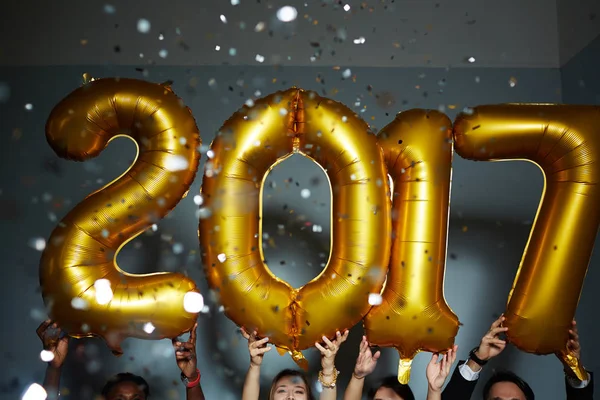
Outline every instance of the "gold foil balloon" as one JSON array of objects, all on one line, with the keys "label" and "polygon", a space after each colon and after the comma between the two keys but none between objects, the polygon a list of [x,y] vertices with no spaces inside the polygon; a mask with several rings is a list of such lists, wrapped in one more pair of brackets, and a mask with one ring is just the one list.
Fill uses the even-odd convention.
[{"label": "gold foil balloon", "polygon": [[[381,151],[366,123],[345,106],[310,92],[293,88],[283,92],[277,92],[257,101],[253,107],[244,107],[225,122],[211,147],[213,157],[207,162],[202,189],[206,218],[201,217],[199,233],[206,273],[210,286],[218,291],[227,316],[239,325],[257,331],[281,349],[289,351],[299,364],[306,366],[300,350],[313,346],[324,335],[332,337],[336,330],[348,329],[361,320],[370,308],[368,301],[369,293],[379,293],[385,278],[390,246],[390,201],[388,196],[387,177]],[[295,289],[275,276],[265,263],[262,248],[262,191],[267,173],[276,165],[295,153],[301,154],[317,162],[327,174],[332,188],[332,223],[331,254],[327,265],[321,274],[301,288]]]},{"label": "gold foil balloon", "polygon": [[454,132],[456,151],[464,158],[481,161],[500,160],[527,160],[539,166],[545,176],[545,188],[530,236],[510,294],[505,315],[508,339],[523,351],[539,354],[560,353],[564,362],[583,379],[586,375],[581,366],[565,354],[568,334],[576,309],[600,222],[600,107],[541,104],[506,104],[498,105],[478,106],[468,113],[460,115],[455,122]]},{"label": "gold foil balloon", "polygon": [[45,128],[48,143],[60,157],[81,161],[96,157],[116,137],[127,137],[136,143],[138,153],[131,167],[111,183],[91,194],[68,213],[51,234],[41,260],[40,277],[43,297],[52,318],[72,337],[99,336],[104,338],[116,354],[121,352],[120,343],[126,337],[154,339],[176,336],[193,327],[201,298],[192,280],[179,273],[159,273],[144,275],[132,275],[121,270],[115,261],[119,250],[131,240],[165,216],[186,194],[194,178],[199,162],[199,133],[190,111],[168,87],[133,79],[103,79],[90,82],[68,95],[52,111]]},{"label": "gold foil balloon", "polygon": [[458,319],[446,303],[443,290],[447,240],[452,154],[451,121],[441,112],[413,109],[396,115],[395,120],[382,129],[378,136],[388,170],[393,182],[393,209],[392,228],[393,236],[390,265],[381,305],[373,307],[366,317],[364,322],[369,342],[381,346],[397,348],[400,356],[398,378],[401,383],[409,383],[411,361],[419,351],[441,352],[451,347],[458,330]]}]

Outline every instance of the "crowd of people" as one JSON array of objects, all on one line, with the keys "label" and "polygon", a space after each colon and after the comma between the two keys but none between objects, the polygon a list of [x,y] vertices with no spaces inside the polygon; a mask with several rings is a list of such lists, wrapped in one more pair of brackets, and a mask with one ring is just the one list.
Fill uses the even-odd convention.
[{"label": "crowd of people", "polygon": [[[501,336],[509,329],[503,326],[504,316],[494,322],[476,347],[470,352],[467,360],[460,360],[452,375],[450,370],[456,360],[458,347],[454,347],[441,354],[434,354],[425,369],[428,385],[427,400],[470,400],[478,382],[481,371],[488,362],[502,352],[508,344]],[[48,364],[44,384],[49,400],[59,399],[61,369],[68,351],[69,339],[53,321],[44,321],[37,330],[45,349],[54,355]],[[186,388],[186,400],[205,400],[201,385],[201,374],[197,367],[196,348],[196,326],[194,326],[187,341],[173,339],[172,343],[177,364],[181,371],[181,379]],[[335,358],[349,335],[347,331],[343,333],[337,332],[334,340],[323,337],[323,342],[314,344],[321,354],[321,369],[317,377],[322,389],[318,396],[319,400],[337,400],[337,384],[338,372],[335,366]],[[495,371],[484,386],[482,400],[535,400],[534,392],[524,380],[510,371]],[[250,362],[242,390],[242,400],[258,400],[260,395],[260,372],[264,354],[271,350],[268,337],[259,337],[256,331],[250,332],[242,328],[241,333],[248,342]],[[279,372],[273,379],[269,393],[269,400],[316,400],[316,396],[305,374],[298,370],[286,369]],[[146,400],[152,397],[150,387],[145,378],[129,373],[120,373],[107,382],[100,392],[104,400]],[[373,351],[363,335],[352,377],[343,394],[343,400],[361,400],[365,391],[365,378],[375,370],[381,351]],[[377,385],[367,390],[367,399],[372,400],[414,400],[415,396],[409,386],[399,383],[396,375],[386,377]],[[589,372],[586,380],[579,380],[569,368],[565,365],[566,400],[593,400],[593,374]],[[576,324],[573,320],[565,350],[581,363],[581,348]]]}]

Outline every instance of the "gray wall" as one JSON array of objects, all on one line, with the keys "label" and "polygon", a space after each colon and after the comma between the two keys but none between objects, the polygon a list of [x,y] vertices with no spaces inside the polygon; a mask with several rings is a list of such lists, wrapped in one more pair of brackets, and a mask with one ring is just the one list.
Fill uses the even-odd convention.
[{"label": "gray wall", "polygon": [[[0,400],[13,400],[28,383],[42,380],[44,365],[39,359],[40,345],[34,331],[44,314],[36,276],[40,254],[28,245],[33,238],[47,238],[56,223],[73,205],[123,171],[133,157],[134,146],[126,140],[115,140],[98,159],[79,164],[56,158],[44,138],[44,123],[54,104],[79,85],[81,73],[88,72],[97,77],[138,77],[158,82],[173,79],[175,90],[193,110],[206,145],[222,123],[257,90],[265,94],[294,85],[316,90],[351,107],[360,98],[361,108],[366,105],[365,119],[377,129],[390,122],[397,111],[416,107],[442,109],[452,118],[464,107],[487,103],[518,102],[561,102],[561,77],[558,69],[434,69],[352,68],[357,80],[341,80],[341,72],[330,68],[292,67],[281,69],[269,67],[151,67],[146,77],[132,67],[44,67],[0,68],[0,218],[2,222],[0,254],[4,266],[0,273],[0,301],[4,323],[0,333],[4,356],[4,375],[0,380]],[[447,300],[463,322],[457,339],[463,359],[480,338],[496,315],[502,312],[542,190],[542,175],[533,165],[521,162],[476,164],[456,157],[454,163],[451,221],[445,291]],[[302,157],[293,157],[275,169],[268,179],[278,183],[265,205],[265,231],[275,238],[275,246],[264,250],[274,272],[297,287],[317,275],[328,254],[329,188],[321,171]],[[127,340],[124,357],[114,358],[99,339],[73,342],[65,376],[71,399],[88,399],[112,373],[127,370],[148,377],[158,399],[184,398],[169,341]],[[118,261],[123,268],[131,272],[186,270],[198,283],[205,295],[208,291],[198,256],[197,223],[193,196],[189,196],[160,224],[158,231],[142,235],[122,251]],[[205,391],[209,399],[239,399],[240,387],[248,361],[245,347],[232,324],[212,306],[210,314],[201,314],[198,353]],[[496,367],[511,368],[528,380],[542,399],[562,399],[562,369],[555,357],[537,357],[509,349],[486,369],[486,374]],[[594,255],[578,311],[586,364],[597,370],[600,350],[592,347],[592,339],[599,336],[592,288],[599,282],[600,255]],[[356,326],[338,361],[343,388],[354,363],[362,328]],[[430,356],[424,353],[415,360],[411,385],[420,399],[425,396],[424,368]],[[288,357],[279,357],[274,351],[267,355],[264,369],[265,389],[271,377],[281,368],[294,366]],[[386,350],[374,378],[396,372],[397,355],[394,350]],[[325,226],[322,234],[303,230],[302,218],[292,218],[282,210],[286,204],[299,215]],[[318,356],[309,350],[312,372],[318,371]],[[173,243],[181,243],[186,250],[181,254],[172,253]],[[312,195],[308,200],[298,196],[302,188],[310,188]],[[189,193],[198,193],[201,181],[200,172]],[[281,224],[292,238],[277,234]],[[518,79],[515,87],[508,86],[510,77]],[[218,86],[209,88],[208,81],[214,78]],[[34,105],[30,112],[24,108],[26,102]],[[320,75],[325,84],[315,82]]]},{"label": "gray wall", "polygon": [[598,70],[600,66],[600,34],[579,53],[571,59],[561,68],[562,93],[562,99],[564,103],[575,104],[593,104],[600,105],[600,80],[598,77]]}]

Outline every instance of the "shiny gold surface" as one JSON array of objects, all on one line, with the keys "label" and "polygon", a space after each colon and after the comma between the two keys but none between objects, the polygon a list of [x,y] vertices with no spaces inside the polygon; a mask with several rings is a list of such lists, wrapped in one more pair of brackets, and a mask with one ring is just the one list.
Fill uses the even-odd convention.
[{"label": "shiny gold surface", "polygon": [[[541,104],[505,104],[475,107],[471,112],[458,116],[454,128],[455,145],[457,153],[466,158],[479,161],[514,160],[527,160],[540,166],[545,178],[545,188],[531,233],[509,297],[506,314],[509,340],[524,351],[539,354],[560,353],[564,351],[568,338],[568,331],[575,313],[600,221],[600,107]],[[581,371],[571,360],[570,365],[574,371]]]},{"label": "shiny gold surface", "polygon": [[[121,352],[120,343],[125,337],[152,338],[175,337],[193,326],[197,315],[184,311],[183,299],[186,292],[197,291],[195,283],[181,274],[164,274],[132,275],[121,270],[115,261],[119,251],[124,245],[167,214],[186,194],[194,178],[199,161],[199,133],[190,111],[168,87],[132,79],[103,79],[92,81],[68,95],[52,111],[46,126],[47,141],[61,158],[83,161],[98,156],[111,140],[119,136],[128,137],[136,143],[139,152],[132,166],[117,179],[90,195],[69,212],[52,233],[40,262],[40,279],[44,299],[50,310],[50,317],[73,337],[102,336],[116,353]],[[100,279],[110,280],[113,297],[108,304],[99,304],[94,283]],[[143,328],[148,321],[156,328],[150,335]]]},{"label": "shiny gold surface", "polygon": [[385,162],[393,183],[392,249],[387,281],[382,294],[382,304],[373,308],[367,315],[364,322],[369,342],[380,346],[396,348],[401,356],[398,375],[402,383],[409,383],[411,361],[419,351],[441,352],[451,347],[458,330],[458,319],[445,301],[443,287],[446,255],[452,154],[451,122],[442,112],[413,109],[400,114],[378,134],[379,143],[383,149]]},{"label": "shiny gold surface", "polygon": [[[268,336],[275,345],[291,352],[295,361],[302,364],[303,358],[298,351],[312,346],[324,336],[333,337],[336,331],[349,328],[361,320],[369,309],[368,293],[379,293],[385,277],[390,247],[390,201],[388,196],[387,177],[381,151],[365,122],[343,105],[313,93],[293,88],[283,92],[277,92],[257,101],[252,108],[246,106],[227,120],[212,144],[213,158],[207,162],[201,193],[210,216],[200,221],[199,233],[205,270],[210,286],[217,290],[226,313],[234,322],[249,329],[257,329],[260,336]],[[267,171],[295,152],[316,161],[327,174],[333,191],[331,223],[332,231],[330,260],[322,273],[303,287],[296,289],[274,276],[265,263],[262,251],[262,191]]]}]

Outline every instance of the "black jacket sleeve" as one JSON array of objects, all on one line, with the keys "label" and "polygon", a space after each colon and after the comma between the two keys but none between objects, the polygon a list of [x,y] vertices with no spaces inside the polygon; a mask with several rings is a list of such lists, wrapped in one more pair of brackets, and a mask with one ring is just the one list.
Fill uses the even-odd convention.
[{"label": "black jacket sleeve", "polygon": [[[478,381],[479,380],[471,381],[466,380],[460,373],[459,367],[465,363],[465,360],[461,360],[457,365],[448,384],[442,393],[442,400],[470,400]],[[581,398],[573,398],[578,400]],[[588,399],[586,396],[584,399]]]},{"label": "black jacket sleeve", "polygon": [[590,376],[590,380],[588,384],[585,388],[581,389],[577,389],[572,387],[565,378],[566,391],[567,395],[567,400],[593,400],[593,388],[594,384],[592,372],[588,371]]}]

